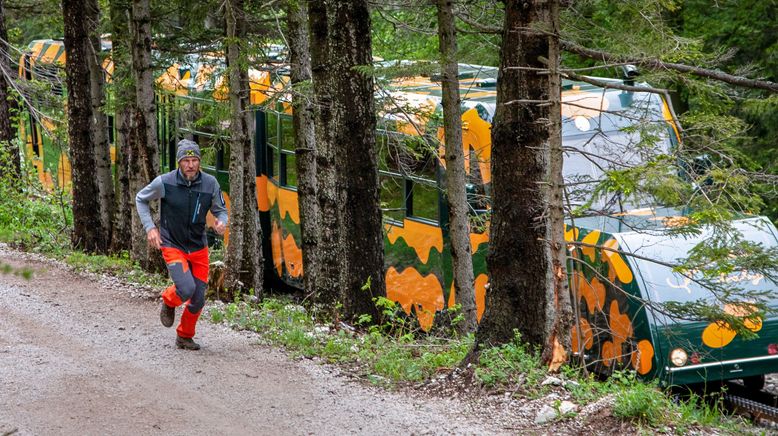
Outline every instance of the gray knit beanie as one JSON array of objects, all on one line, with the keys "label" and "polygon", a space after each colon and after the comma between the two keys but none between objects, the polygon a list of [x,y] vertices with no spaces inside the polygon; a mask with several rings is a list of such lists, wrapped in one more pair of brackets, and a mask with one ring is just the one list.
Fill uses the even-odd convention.
[{"label": "gray knit beanie", "polygon": [[177,146],[176,161],[179,162],[186,157],[196,157],[200,160],[201,155],[199,147],[196,143],[190,140],[182,139]]}]

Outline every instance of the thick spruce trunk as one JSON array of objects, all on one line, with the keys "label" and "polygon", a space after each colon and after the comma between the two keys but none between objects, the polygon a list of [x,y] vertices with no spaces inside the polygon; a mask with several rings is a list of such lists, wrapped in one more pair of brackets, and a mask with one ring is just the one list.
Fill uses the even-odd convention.
[{"label": "thick spruce trunk", "polygon": [[108,243],[103,237],[103,231],[100,215],[99,193],[95,171],[96,164],[90,128],[92,120],[90,75],[88,65],[89,32],[84,19],[85,11],[83,1],[65,0],[62,2],[64,23],[64,42],[67,59],[66,66],[68,105],[67,109],[69,150],[72,168],[72,182],[74,227],[72,237],[72,245],[76,248],[89,252],[105,253]]},{"label": "thick spruce trunk", "polygon": [[319,266],[316,258],[320,220],[317,196],[317,180],[316,149],[313,108],[309,95],[303,95],[301,85],[311,81],[311,67],[308,31],[306,24],[307,4],[302,0],[289,0],[287,15],[288,43],[289,41],[293,115],[293,127],[295,138],[295,148],[298,183],[297,187],[300,216],[301,235],[304,277],[304,287],[307,293],[313,292],[316,286]]},{"label": "thick spruce trunk", "polygon": [[[130,187],[132,196],[159,175],[159,162],[157,148],[154,85],[154,80],[151,62],[151,48],[150,11],[149,0],[132,0],[130,21],[132,40],[131,45],[133,72],[135,87],[136,110],[133,116],[133,124],[129,164]],[[159,251],[147,245],[145,232],[136,213],[133,213],[132,228],[132,254],[146,270],[164,270],[165,266]],[[152,215],[157,216],[158,204],[152,204]]]},{"label": "thick spruce trunk", "polygon": [[229,97],[231,110],[230,191],[231,204],[230,215],[230,237],[227,249],[227,267],[225,282],[228,289],[243,290],[253,289],[260,298],[263,292],[263,279],[261,241],[256,195],[256,171],[254,149],[251,145],[249,127],[250,122],[248,64],[239,43],[246,40],[246,23],[242,0],[228,0],[226,4],[227,46],[227,60],[229,75]]},{"label": "thick spruce trunk", "polygon": [[549,57],[549,40],[543,30],[549,28],[551,10],[549,1],[506,0],[497,89],[497,106],[492,128],[492,176],[493,208],[488,266],[491,282],[484,316],[477,334],[477,343],[499,344],[511,341],[514,328],[521,333],[523,341],[546,348],[555,320],[552,297],[555,284],[552,272],[551,231],[546,214],[550,198],[547,184],[549,176],[549,74],[539,74],[537,70],[547,68],[540,59]]},{"label": "thick spruce trunk", "polygon": [[339,148],[335,158],[338,171],[338,185],[344,188],[343,218],[340,231],[340,240],[344,250],[341,281],[341,289],[344,315],[348,320],[367,313],[377,319],[379,312],[373,299],[385,295],[384,263],[382,217],[379,198],[377,157],[375,136],[376,118],[374,99],[374,82],[371,73],[358,70],[372,67],[371,32],[370,15],[366,1],[327,2],[327,8],[335,23],[330,29],[331,33],[330,56],[333,69],[330,75],[334,92],[332,104],[334,137],[334,145]]},{"label": "thick spruce trunk", "polygon": [[[15,179],[19,177],[21,173],[21,157],[19,148],[15,140],[17,136],[15,127],[12,120],[12,111],[15,106],[12,99],[10,91],[9,80],[16,76],[14,72],[5,56],[0,59],[2,71],[0,74],[0,149],[6,150],[11,161],[8,166],[0,165],[0,176],[5,176],[4,172],[9,172],[11,177]],[[8,43],[7,45],[8,37],[5,19],[4,1],[0,0],[0,47],[3,53],[10,53]]]},{"label": "thick spruce trunk", "polygon": [[457,45],[452,0],[438,0],[437,4],[439,49],[441,55],[442,87],[443,91],[442,98],[444,120],[446,175],[446,189],[449,213],[449,235],[452,255],[455,299],[461,306],[465,319],[459,327],[462,333],[470,333],[475,331],[478,325],[474,286],[474,278],[470,240],[468,207],[466,193],[466,179],[463,148],[457,56]]},{"label": "thick spruce trunk", "polygon": [[323,1],[317,0],[308,0],[311,61],[314,94],[317,183],[317,198],[321,221],[319,222],[318,245],[314,248],[315,259],[320,259],[317,271],[318,277],[312,292],[314,302],[329,310],[333,310],[340,297],[340,277],[342,270],[340,262],[343,251],[339,237],[342,218],[341,209],[343,202],[339,191],[335,158],[338,144],[335,142],[334,99],[332,60],[329,51],[330,42],[328,12]]},{"label": "thick spruce trunk", "polygon": [[322,260],[315,295],[322,303],[333,304],[339,299],[343,306],[343,316],[353,318],[361,314],[369,314],[376,320],[379,314],[372,298],[385,295],[383,256],[383,236],[378,190],[378,179],[375,134],[376,121],[373,97],[373,78],[363,70],[372,66],[369,12],[365,1],[339,2],[308,1],[311,40],[312,70],[315,91],[318,193],[321,218],[317,258]]},{"label": "thick spruce trunk", "polygon": [[115,200],[108,133],[108,121],[104,110],[105,104],[105,75],[102,67],[101,44],[100,37],[98,33],[99,11],[97,0],[85,0],[87,15],[85,20],[88,26],[89,38],[87,49],[87,58],[90,77],[92,125],[91,129],[92,141],[95,148],[96,174],[99,193],[100,211],[100,217],[103,233],[102,237],[107,241],[111,240]]}]

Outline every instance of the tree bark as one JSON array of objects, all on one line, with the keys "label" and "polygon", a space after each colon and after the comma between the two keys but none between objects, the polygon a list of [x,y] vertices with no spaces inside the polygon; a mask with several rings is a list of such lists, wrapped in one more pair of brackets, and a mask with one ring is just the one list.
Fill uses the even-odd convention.
[{"label": "tree bark", "polygon": [[317,259],[325,259],[319,272],[316,297],[326,304],[333,304],[339,297],[343,305],[343,315],[350,319],[362,314],[369,314],[377,321],[379,313],[372,298],[385,295],[383,255],[382,217],[379,203],[375,129],[376,125],[372,77],[358,70],[372,65],[369,12],[365,1],[339,2],[323,2],[310,0],[308,4],[311,39],[312,69],[316,99],[316,124],[318,187],[321,227]]},{"label": "tree bark", "polygon": [[88,66],[88,58],[89,34],[84,17],[86,13],[83,2],[72,0],[62,1],[64,24],[64,43],[67,57],[66,68],[68,96],[68,135],[72,174],[73,209],[74,227],[72,237],[72,245],[87,252],[105,253],[108,243],[103,237],[103,231],[100,215],[99,193],[95,172],[96,163],[90,129],[92,120],[90,76]]},{"label": "tree bark", "polygon": [[518,100],[549,101],[549,84],[548,75],[539,74],[530,68],[546,69],[539,59],[549,55],[548,36],[541,30],[534,30],[538,26],[548,26],[550,15],[550,3],[543,0],[530,1],[506,0],[497,89],[497,106],[492,128],[492,174],[493,208],[489,254],[487,260],[491,283],[486,303],[486,310],[476,337],[477,343],[498,344],[512,340],[516,328],[528,344],[546,347],[555,319],[549,316],[549,295],[554,289],[549,225],[544,214],[548,204],[548,189],[542,185],[548,180],[549,162],[549,106],[530,103],[506,104]]},{"label": "tree bark", "polygon": [[375,140],[376,118],[374,99],[374,84],[372,75],[357,68],[372,68],[371,31],[370,15],[366,1],[327,3],[328,12],[337,24],[331,27],[330,55],[333,69],[329,75],[334,87],[333,112],[334,144],[339,148],[336,159],[339,186],[344,187],[345,201],[342,205],[343,216],[340,239],[345,251],[343,256],[345,276],[341,277],[341,285],[344,316],[351,320],[362,314],[368,314],[377,320],[379,313],[373,299],[385,295],[382,216],[379,199],[377,153]]},{"label": "tree bark", "polygon": [[293,127],[295,138],[295,149],[298,178],[297,192],[300,211],[301,241],[304,274],[303,279],[306,292],[313,292],[316,286],[319,266],[316,258],[320,218],[317,197],[317,180],[316,149],[313,107],[311,103],[311,96],[302,94],[300,85],[311,81],[311,66],[309,40],[306,24],[307,6],[304,0],[289,0],[287,15],[288,41],[289,41],[293,115]]},{"label": "tree bark", "polygon": [[321,218],[318,235],[318,244],[313,252],[316,259],[327,259],[319,262],[318,275],[313,292],[313,302],[332,309],[339,300],[341,267],[340,262],[343,251],[339,238],[342,217],[335,160],[337,144],[335,140],[333,101],[334,97],[332,69],[332,60],[329,53],[329,33],[328,12],[323,1],[317,0],[308,0],[311,61],[314,95],[315,113],[315,130],[317,181],[317,199]]},{"label": "tree bark", "polygon": [[[5,56],[0,59],[2,71],[0,74],[0,148],[7,150],[10,159],[9,166],[0,165],[0,177],[5,177],[6,170],[13,179],[18,179],[21,174],[21,156],[18,144],[15,140],[17,137],[16,130],[12,118],[12,110],[14,106],[10,91],[9,81],[16,77],[14,72]],[[9,53],[8,37],[5,19],[4,1],[0,0],[0,47],[3,53]]]},{"label": "tree bark", "polygon": [[550,99],[548,127],[549,131],[549,180],[546,185],[549,189],[548,221],[554,283],[552,290],[547,297],[548,305],[547,317],[553,321],[550,334],[544,348],[543,361],[549,363],[551,370],[556,371],[568,358],[571,347],[571,335],[573,320],[571,298],[568,286],[567,265],[567,245],[564,239],[564,189],[563,166],[561,100],[562,83],[559,69],[561,61],[559,37],[560,33],[559,14],[559,0],[549,0],[549,17],[550,31],[547,36],[549,48],[549,95]]},{"label": "tree bark", "polygon": [[478,325],[474,286],[474,278],[470,240],[468,208],[466,189],[466,179],[462,138],[461,103],[459,89],[457,54],[457,45],[452,0],[438,0],[437,5],[439,49],[441,56],[442,84],[442,97],[446,151],[445,155],[446,167],[446,190],[449,208],[449,235],[452,255],[455,299],[461,306],[465,319],[459,327],[461,332],[467,334],[475,331]]},{"label": "tree bark", "polygon": [[133,116],[135,112],[135,90],[132,75],[132,61],[130,51],[130,30],[128,24],[130,13],[130,7],[127,1],[112,0],[110,4],[110,8],[112,31],[112,57],[114,64],[114,73],[112,83],[115,112],[114,121],[116,128],[116,135],[114,143],[116,152],[116,160],[115,164],[116,172],[115,184],[116,202],[112,238],[112,251],[130,251],[132,247],[132,218],[135,214],[134,196],[135,192],[130,187],[130,179],[129,158],[132,153],[130,145]]},{"label": "tree bark", "polygon": [[230,214],[230,238],[227,250],[227,269],[225,279],[226,286],[231,289],[244,291],[252,288],[261,299],[263,291],[263,278],[261,240],[256,194],[256,171],[254,149],[251,144],[249,130],[250,124],[248,62],[239,44],[246,40],[246,21],[243,0],[228,0],[226,4],[227,48],[227,60],[229,75],[229,97],[231,109],[230,190],[231,205]]},{"label": "tree bark", "polygon": [[[135,83],[136,110],[133,116],[133,136],[130,153],[130,169],[129,173],[131,193],[135,194],[159,174],[159,162],[156,143],[157,142],[154,91],[154,80],[151,62],[151,50],[150,11],[149,0],[132,0],[131,18],[133,78]],[[136,213],[132,213],[132,228],[133,256],[147,270],[164,270],[164,263],[158,250],[148,246],[145,232]],[[152,215],[157,216],[158,207],[155,203],[152,207]]]},{"label": "tree bark", "polygon": [[112,229],[115,201],[111,164],[110,147],[108,136],[108,126],[107,117],[104,111],[105,101],[105,94],[104,90],[105,76],[102,66],[102,50],[100,37],[98,33],[99,19],[99,9],[97,0],[87,0],[85,7],[88,15],[84,18],[90,35],[87,47],[87,58],[90,77],[92,125],[91,129],[92,141],[95,147],[96,173],[99,195],[101,224],[103,231],[102,237],[107,241],[111,240]]}]

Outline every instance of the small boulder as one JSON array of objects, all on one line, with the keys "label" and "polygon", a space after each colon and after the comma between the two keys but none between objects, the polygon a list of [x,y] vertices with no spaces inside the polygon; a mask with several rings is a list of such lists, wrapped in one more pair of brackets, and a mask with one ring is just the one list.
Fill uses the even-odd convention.
[{"label": "small boulder", "polygon": [[556,409],[549,405],[544,405],[537,414],[534,420],[535,424],[541,425],[552,421],[556,419],[558,415],[558,413]]},{"label": "small boulder", "polygon": [[569,401],[562,401],[559,407],[559,413],[563,416],[574,412],[577,411],[578,407],[577,405]]}]

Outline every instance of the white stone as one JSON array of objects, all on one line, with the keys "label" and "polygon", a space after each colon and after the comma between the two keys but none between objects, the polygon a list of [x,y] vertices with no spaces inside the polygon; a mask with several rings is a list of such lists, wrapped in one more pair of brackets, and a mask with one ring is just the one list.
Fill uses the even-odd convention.
[{"label": "white stone", "polygon": [[553,420],[558,416],[557,411],[552,407],[548,405],[544,405],[541,409],[537,414],[534,420],[535,424],[544,424]]},{"label": "white stone", "polygon": [[541,384],[541,386],[552,385],[557,386],[561,386],[563,382],[562,381],[561,379],[552,376],[548,376]]},{"label": "white stone", "polygon": [[577,405],[569,401],[562,401],[559,407],[559,413],[563,416],[576,411],[579,407]]}]

